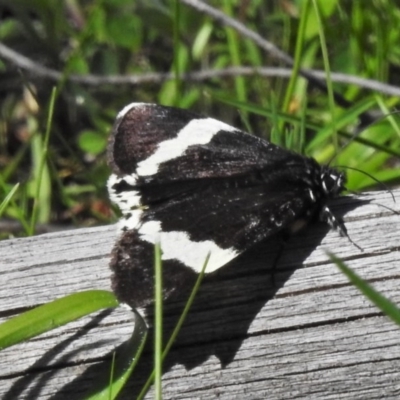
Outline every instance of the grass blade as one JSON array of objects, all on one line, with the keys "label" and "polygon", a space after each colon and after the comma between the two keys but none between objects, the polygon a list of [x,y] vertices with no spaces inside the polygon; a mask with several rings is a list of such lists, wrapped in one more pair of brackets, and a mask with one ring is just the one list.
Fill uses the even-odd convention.
[{"label": "grass blade", "polygon": [[98,310],[105,308],[116,307],[118,303],[114,295],[110,292],[102,290],[91,290],[72,294],[35,308],[9,320],[0,325],[0,350],[11,346],[68,323]]},{"label": "grass blade", "polygon": [[400,325],[400,309],[395,304],[373,288],[371,285],[360,277],[341,260],[333,254],[328,252],[327,254],[330,258],[347,277],[353,285],[354,285],[375,305],[386,315],[391,319],[397,324]]},{"label": "grass blade", "polygon": [[108,386],[102,389],[98,392],[90,396],[85,400],[110,400],[116,398],[124,386],[134,370],[144,349],[147,337],[147,326],[144,320],[138,313],[134,311],[135,315],[135,324],[134,331],[131,338],[129,340],[123,347],[119,348],[114,360],[112,369],[111,382]]},{"label": "grass blade", "polygon": [[[210,257],[210,253],[206,258],[201,271],[198,277],[191,293],[188,300],[185,305],[184,309],[174,329],[162,354],[162,360],[164,360],[169,352],[180,330],[193,302],[202,282],[204,275]],[[154,369],[137,398],[137,400],[142,400],[146,394],[155,377],[155,372]]]},{"label": "grass blade", "polygon": [[160,244],[156,243],[154,248],[155,252],[155,325],[154,332],[155,336],[154,341],[154,361],[155,383],[155,393],[154,398],[157,400],[162,400],[162,365],[163,357],[162,359],[163,333],[163,293],[162,274],[161,251]]}]

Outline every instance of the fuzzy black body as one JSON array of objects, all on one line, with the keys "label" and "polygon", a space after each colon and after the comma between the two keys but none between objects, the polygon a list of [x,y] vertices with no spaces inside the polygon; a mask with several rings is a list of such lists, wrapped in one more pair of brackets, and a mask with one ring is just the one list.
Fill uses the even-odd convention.
[{"label": "fuzzy black body", "polygon": [[122,210],[121,234],[113,250],[111,263],[113,288],[119,300],[135,308],[148,306],[154,297],[154,243],[160,242],[163,253],[164,297],[169,298],[187,282],[192,281],[201,269],[207,254],[211,253],[206,273],[213,272],[257,243],[281,231],[293,233],[315,219],[323,220],[345,232],[344,225],[337,221],[327,206],[327,201],[339,195],[344,189],[344,175],[336,170],[320,165],[314,160],[283,149],[264,140],[243,132],[214,119],[206,118],[185,110],[150,104],[134,103],[123,109],[118,116],[109,142],[108,157],[112,172],[108,185],[111,198]]}]

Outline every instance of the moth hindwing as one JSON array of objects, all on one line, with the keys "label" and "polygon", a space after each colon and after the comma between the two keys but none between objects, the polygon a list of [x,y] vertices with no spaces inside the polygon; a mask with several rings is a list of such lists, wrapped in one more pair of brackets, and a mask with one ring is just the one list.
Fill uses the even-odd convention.
[{"label": "moth hindwing", "polygon": [[120,300],[134,307],[143,307],[152,302],[154,290],[153,281],[153,247],[156,242],[161,242],[165,299],[174,294],[185,281],[192,279],[201,269],[208,252],[210,256],[206,273],[215,271],[257,243],[281,231],[293,233],[314,219],[321,219],[345,233],[344,225],[337,221],[327,205],[328,200],[337,196],[344,190],[345,179],[343,174],[331,168],[319,165],[315,160],[281,148],[262,139],[243,132],[215,119],[204,117],[186,110],[151,104],[131,103],[118,114],[108,146],[108,160],[112,170],[108,185],[111,200],[121,208],[120,236],[113,250],[111,265],[113,288]]}]

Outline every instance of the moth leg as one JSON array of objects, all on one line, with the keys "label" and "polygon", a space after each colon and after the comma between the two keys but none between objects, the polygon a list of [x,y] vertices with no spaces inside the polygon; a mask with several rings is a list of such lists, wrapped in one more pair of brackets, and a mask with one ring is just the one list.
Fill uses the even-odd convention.
[{"label": "moth leg", "polygon": [[320,220],[329,224],[329,225],[332,229],[337,230],[342,237],[347,237],[350,243],[351,243],[361,251],[363,252],[364,251],[362,247],[361,247],[352,240],[348,234],[347,229],[343,221],[343,220],[336,218],[328,206],[325,205],[322,210],[320,214]]}]

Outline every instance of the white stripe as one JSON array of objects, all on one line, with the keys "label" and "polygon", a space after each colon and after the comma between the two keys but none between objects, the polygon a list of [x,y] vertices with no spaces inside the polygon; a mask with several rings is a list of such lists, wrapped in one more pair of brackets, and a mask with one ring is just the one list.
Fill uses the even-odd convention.
[{"label": "white stripe", "polygon": [[220,121],[211,118],[193,119],[183,128],[179,131],[177,137],[167,140],[161,142],[154,154],[139,163],[136,173],[140,176],[147,176],[156,174],[161,163],[171,160],[178,157],[182,156],[189,146],[209,143],[214,136],[221,130],[228,131],[235,131],[238,130]]},{"label": "white stripe", "polygon": [[117,193],[113,186],[122,182],[123,181],[129,185],[134,186],[137,179],[137,175],[126,175],[122,177],[112,174],[108,180],[107,185],[111,201],[117,204],[123,214],[124,214],[141,205],[141,197],[139,191],[129,190],[122,191]]},{"label": "white stripe", "polygon": [[137,176],[137,175],[133,173],[132,175],[124,175],[121,179],[120,177],[120,181],[123,180],[128,184],[132,186],[135,186],[137,182],[138,177]]},{"label": "white stripe", "polygon": [[310,189],[308,189],[310,198],[314,203],[316,199],[314,194],[312,190],[313,189],[308,188]]},{"label": "white stripe", "polygon": [[161,221],[150,221],[143,224],[138,231],[142,239],[153,244],[157,242],[161,243],[162,255],[162,260],[169,260],[174,259],[178,260],[195,271],[199,273],[203,266],[207,255],[210,254],[210,258],[205,271],[208,273],[215,271],[230,261],[239,254],[234,248],[224,249],[221,248],[213,242],[209,240],[198,242],[191,241],[186,232],[180,231],[163,232],[161,229]]},{"label": "white stripe", "polygon": [[126,106],[119,112],[117,116],[117,120],[120,119],[122,119],[132,108],[139,107],[145,107],[149,106],[152,107],[156,106],[155,104],[139,103],[130,103],[130,104]]},{"label": "white stripe", "polygon": [[140,209],[135,209],[137,210],[132,210],[129,217],[123,217],[119,220],[118,225],[118,230],[122,231],[136,229],[139,225],[141,216],[142,216],[143,211]]},{"label": "white stripe", "polygon": [[141,239],[154,244],[158,242],[160,242],[161,222],[159,221],[150,221],[145,223],[139,228],[139,232]]},{"label": "white stripe", "polygon": [[115,174],[111,174],[107,182],[107,184],[108,192],[111,193],[116,191],[111,187],[116,183],[118,183],[120,178],[118,178]]},{"label": "white stripe", "polygon": [[111,196],[110,197],[113,202],[118,206],[123,214],[129,213],[130,211],[140,207],[140,203],[141,198],[139,194],[139,192],[135,192],[134,191],[130,192],[122,192],[118,194]]}]

